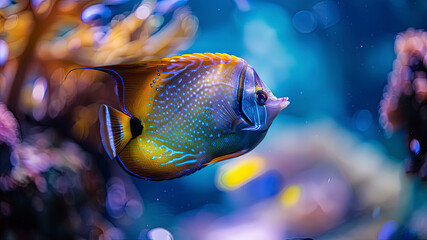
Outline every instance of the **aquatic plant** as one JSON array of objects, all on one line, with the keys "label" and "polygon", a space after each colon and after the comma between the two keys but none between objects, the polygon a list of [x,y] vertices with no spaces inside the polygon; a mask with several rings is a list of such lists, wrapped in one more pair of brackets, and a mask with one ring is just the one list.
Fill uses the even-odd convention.
[{"label": "aquatic plant", "polygon": [[380,106],[380,121],[385,129],[389,131],[404,130],[406,135],[406,145],[410,152],[410,158],[406,163],[406,171],[409,173],[416,173],[422,180],[427,180],[427,162],[426,158],[427,146],[427,48],[427,33],[419,30],[410,29],[396,36],[395,46],[395,50],[397,57],[393,64],[393,70],[389,75],[388,82]]}]

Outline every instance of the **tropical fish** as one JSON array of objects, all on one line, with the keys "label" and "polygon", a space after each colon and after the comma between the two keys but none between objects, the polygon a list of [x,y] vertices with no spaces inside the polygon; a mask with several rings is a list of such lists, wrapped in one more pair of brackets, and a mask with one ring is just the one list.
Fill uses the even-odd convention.
[{"label": "tropical fish", "polygon": [[261,142],[275,117],[289,104],[288,98],[276,98],[261,80],[253,68],[243,59],[226,54],[212,53],[194,53],[157,60],[93,68],[110,74],[116,81],[121,110],[117,110],[107,105],[101,105],[99,111],[100,129],[103,145],[110,158],[115,159],[128,172],[137,177],[152,180],[162,180],[171,179],[190,174],[210,164],[244,154],[251,150]]}]

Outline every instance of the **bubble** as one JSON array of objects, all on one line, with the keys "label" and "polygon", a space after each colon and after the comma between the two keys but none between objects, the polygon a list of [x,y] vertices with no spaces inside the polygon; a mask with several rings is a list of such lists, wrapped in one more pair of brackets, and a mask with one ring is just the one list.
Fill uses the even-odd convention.
[{"label": "bubble", "polygon": [[370,111],[365,109],[364,109],[357,111],[353,116],[353,124],[357,130],[358,129],[360,131],[365,131],[369,129],[372,124],[373,120],[373,119],[372,115]]},{"label": "bubble", "polygon": [[89,7],[82,12],[81,16],[81,20],[85,23],[97,25],[101,25],[107,23],[108,19],[112,16],[112,12],[111,11],[108,7],[102,4],[97,4]]},{"label": "bubble", "polygon": [[6,62],[8,58],[9,51],[8,46],[6,42],[2,40],[0,40],[0,66],[4,65]]},{"label": "bubble", "polygon": [[335,2],[334,1],[326,0],[327,1],[322,1],[316,4],[312,7],[313,11],[316,15],[319,21],[320,25],[324,28],[328,28],[334,25],[339,22],[340,18],[341,18],[339,9]]},{"label": "bubble", "polygon": [[410,147],[411,151],[412,151],[417,155],[420,151],[420,144],[418,140],[416,139],[412,139],[410,143]]},{"label": "bubble", "polygon": [[304,10],[297,12],[293,17],[292,22],[296,30],[302,33],[310,33],[314,31],[316,29],[317,25],[317,21],[312,12],[305,10]]},{"label": "bubble", "polygon": [[173,237],[171,233],[165,229],[161,228],[156,228],[151,230],[150,230],[147,235],[150,240],[173,240]]}]

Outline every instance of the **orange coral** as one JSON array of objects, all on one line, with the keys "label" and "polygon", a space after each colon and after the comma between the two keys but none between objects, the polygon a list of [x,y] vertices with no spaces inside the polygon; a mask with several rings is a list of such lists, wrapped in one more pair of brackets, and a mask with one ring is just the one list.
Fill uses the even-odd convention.
[{"label": "orange coral", "polygon": [[107,24],[101,25],[97,21],[82,22],[82,12],[89,7],[93,7],[97,1],[84,1],[48,0],[46,1],[19,1],[0,10],[0,39],[8,50],[7,61],[2,67],[0,62],[0,98],[20,120],[24,113],[36,120],[51,124],[58,124],[72,135],[75,139],[97,143],[98,129],[95,125],[97,117],[97,110],[100,102],[118,106],[117,99],[114,93],[114,82],[105,75],[89,70],[72,72],[64,82],[65,73],[78,66],[90,66],[105,65],[161,58],[184,48],[194,37],[198,24],[197,18],[193,16],[188,8],[184,7],[176,9],[171,20],[163,25],[164,17],[162,12],[154,14],[157,3],[152,0],[143,1],[129,14],[117,14]]}]

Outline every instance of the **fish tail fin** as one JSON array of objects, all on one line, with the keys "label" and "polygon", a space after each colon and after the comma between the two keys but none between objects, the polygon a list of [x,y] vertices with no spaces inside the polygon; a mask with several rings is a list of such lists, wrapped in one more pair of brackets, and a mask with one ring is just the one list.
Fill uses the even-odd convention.
[{"label": "fish tail fin", "polygon": [[133,137],[133,133],[131,127],[131,117],[109,106],[102,104],[99,109],[100,133],[101,133],[102,143],[105,150],[108,154],[111,159],[115,158],[123,149]]}]

